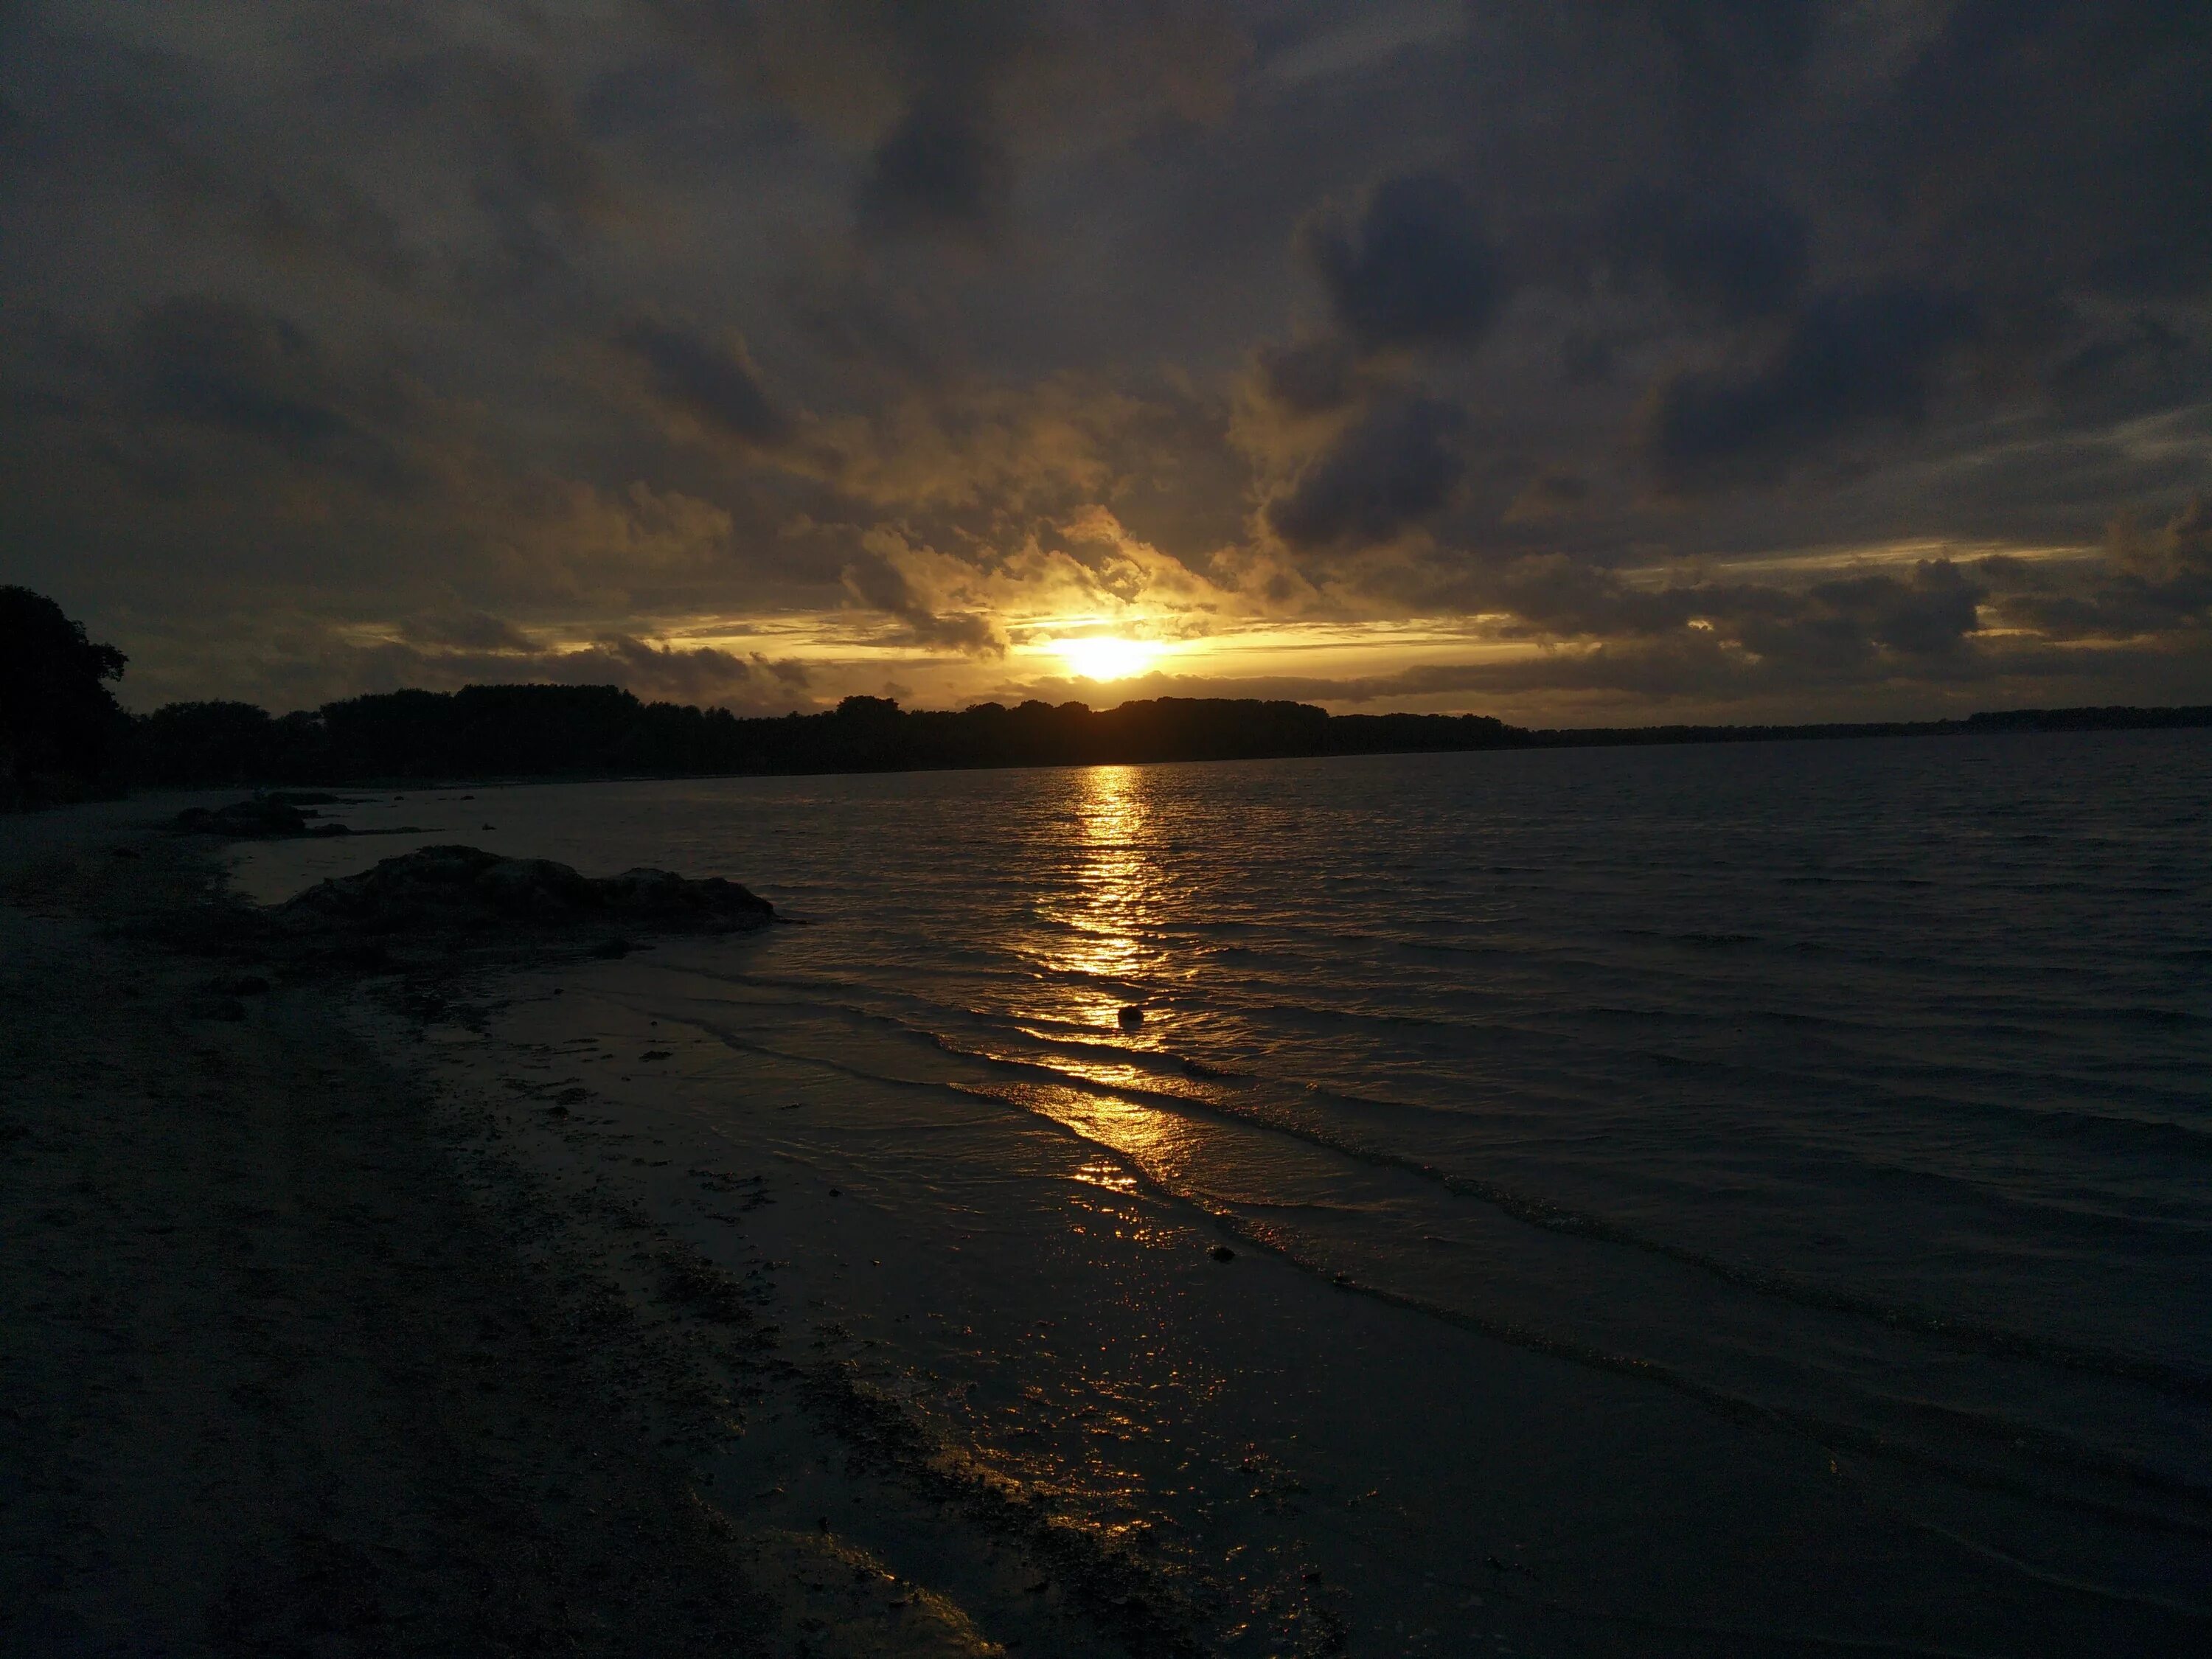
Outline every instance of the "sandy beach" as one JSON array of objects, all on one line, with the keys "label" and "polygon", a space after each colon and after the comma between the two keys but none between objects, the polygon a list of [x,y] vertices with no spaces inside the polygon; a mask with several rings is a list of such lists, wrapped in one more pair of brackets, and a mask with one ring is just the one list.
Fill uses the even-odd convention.
[{"label": "sandy beach", "polygon": [[[179,951],[161,938],[220,890],[214,851],[148,830],[143,802],[11,824],[0,927],[0,1132],[5,1431],[0,1441],[0,1647],[21,1654],[747,1653],[1116,1652],[1111,1626],[1156,1652],[1184,1645],[1172,1623],[1098,1559],[915,1445],[806,1354],[791,1355],[758,1307],[764,1298],[585,1181],[562,1185],[501,1155],[497,1125],[461,1120],[363,1042],[356,988]],[[860,1511],[957,1593],[849,1539],[844,1518]],[[748,1428],[746,1492],[714,1490],[705,1459]],[[803,1488],[808,1512],[769,1499]]]}]

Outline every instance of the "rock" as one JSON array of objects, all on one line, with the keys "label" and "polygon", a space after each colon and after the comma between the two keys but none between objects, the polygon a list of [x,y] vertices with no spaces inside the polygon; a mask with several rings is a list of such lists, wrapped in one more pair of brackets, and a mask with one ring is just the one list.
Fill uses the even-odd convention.
[{"label": "rock", "polygon": [[1126,1031],[1139,1030],[1145,1023],[1146,1012],[1139,1006],[1124,1006],[1119,1012],[1117,1018],[1121,1028]]},{"label": "rock", "polygon": [[216,835],[231,840],[340,836],[351,833],[347,826],[337,823],[310,824],[308,819],[318,815],[301,807],[301,800],[333,800],[335,797],[274,793],[257,796],[214,809],[198,807],[185,809],[172,823],[178,833]]},{"label": "rock", "polygon": [[663,927],[706,927],[710,931],[724,931],[717,924],[726,919],[744,918],[740,926],[760,927],[774,918],[773,907],[740,885],[719,877],[694,880],[658,869],[634,868],[605,884],[611,904],[626,913],[650,919]]},{"label": "rock", "polygon": [[[742,886],[720,878],[694,881],[665,871],[639,868],[608,879],[586,878],[569,866],[547,860],[505,858],[466,845],[440,845],[385,860],[366,872],[323,882],[279,907],[276,918],[292,927],[342,927],[358,932],[477,931],[504,924],[548,926],[619,923],[643,930],[721,933],[763,928],[775,919],[774,907]],[[617,935],[596,948],[592,954],[614,956],[638,947]]]},{"label": "rock", "polygon": [[185,809],[173,821],[174,829],[182,833],[216,835],[235,839],[264,838],[304,836],[309,831],[306,816],[297,806],[274,798],[257,797],[213,809],[198,807]]}]

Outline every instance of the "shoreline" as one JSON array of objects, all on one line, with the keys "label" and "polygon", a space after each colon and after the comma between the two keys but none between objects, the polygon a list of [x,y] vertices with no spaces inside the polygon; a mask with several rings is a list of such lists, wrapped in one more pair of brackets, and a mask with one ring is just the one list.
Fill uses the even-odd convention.
[{"label": "shoreline", "polygon": [[[1429,1190],[1270,1143],[1266,1123],[1198,1118],[1083,1045],[1088,1071],[1000,1067],[842,992],[836,908],[809,929],[664,938],[642,955],[593,949],[602,929],[400,937],[369,953],[207,924],[229,893],[274,900],[385,850],[345,838],[223,853],[143,823],[144,803],[48,819],[2,842],[0,1065],[39,1117],[0,1104],[0,1157],[31,1176],[8,1212],[0,1353],[95,1356],[6,1377],[27,1435],[0,1449],[0,1492],[33,1494],[0,1545],[46,1577],[0,1586],[0,1633],[20,1604],[86,1647],[155,1606],[180,1653],[470,1651],[1277,1655],[1455,1652],[1469,1642],[1548,1654],[1869,1651],[2151,1651],[2204,1615],[2168,1595],[2179,1563],[2109,1559],[2112,1529],[2081,1504],[1936,1477],[1883,1437],[1851,1443],[1757,1404],[1729,1406],[1458,1324],[1329,1267],[1285,1232],[1389,1212],[1431,1274],[1465,1268],[1517,1293],[1549,1283],[1512,1250],[1553,1231],[1421,1220]],[[495,810],[509,854],[784,875],[778,896],[859,895],[753,849],[728,865],[635,814],[583,833],[508,801]],[[127,1301],[59,1293],[91,1263]],[[1619,1296],[1625,1269],[1592,1261],[1589,1288]],[[201,1551],[200,1568],[168,1567],[173,1537]]]},{"label": "shoreline", "polygon": [[[814,1356],[786,1352],[757,1290],[714,1267],[629,1206],[506,1157],[496,1125],[470,1120],[378,1051],[409,1039],[407,1014],[374,1008],[349,982],[299,983],[179,953],[154,936],[221,891],[222,873],[206,852],[112,813],[85,813],[82,831],[9,847],[0,915],[0,1061],[7,1079],[0,1333],[10,1426],[0,1454],[0,1634],[17,1650],[236,1654],[435,1652],[946,1654],[1198,1650],[1112,1560],[974,1491]],[[962,1603],[848,1535],[850,1515],[930,1547],[1010,1644],[986,1636]],[[763,1489],[803,1479],[823,1513],[802,1516],[715,1485],[708,1456],[741,1444]]]}]

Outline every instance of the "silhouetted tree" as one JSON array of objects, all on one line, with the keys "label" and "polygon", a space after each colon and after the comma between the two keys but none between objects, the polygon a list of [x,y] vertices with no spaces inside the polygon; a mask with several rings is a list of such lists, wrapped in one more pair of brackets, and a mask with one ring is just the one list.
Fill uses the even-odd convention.
[{"label": "silhouetted tree", "polygon": [[170,703],[137,721],[133,740],[131,772],[136,781],[167,785],[240,784],[259,781],[270,774],[275,759],[271,738],[279,723],[258,706],[233,700]]},{"label": "silhouetted tree", "polygon": [[1668,727],[1530,732],[1487,716],[1403,713],[1333,716],[1318,707],[1287,702],[1168,698],[1139,700],[1097,712],[1079,702],[981,703],[960,711],[906,710],[889,698],[854,695],[824,713],[753,718],[666,702],[645,703],[619,687],[514,684],[372,693],[273,719],[251,705],[219,702],[170,705],[138,721],[131,768],[136,781],[169,784],[354,784],[467,778],[825,773],[952,768],[1199,761],[1553,747],[2164,726],[2212,726],[2212,708],[2039,710],[1934,721],[1796,726]]},{"label": "silhouetted tree", "polygon": [[74,799],[113,787],[131,721],[106,684],[122,677],[127,659],[114,647],[89,641],[82,624],[69,618],[54,601],[24,586],[0,586],[0,808]]}]

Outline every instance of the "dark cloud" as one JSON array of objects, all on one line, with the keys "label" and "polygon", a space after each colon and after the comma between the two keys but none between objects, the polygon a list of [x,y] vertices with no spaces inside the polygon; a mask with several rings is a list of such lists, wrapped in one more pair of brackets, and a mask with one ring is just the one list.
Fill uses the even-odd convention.
[{"label": "dark cloud", "polygon": [[1589,501],[1592,493],[1589,480],[1571,472],[1551,468],[1533,477],[1511,502],[1505,516],[1508,521],[1539,520],[1581,511]]},{"label": "dark cloud", "polygon": [[1836,9],[1820,0],[1645,0],[1627,9],[1643,10],[1676,56],[1674,88],[1683,141],[1694,156],[1708,159],[1733,152],[1759,118],[1790,95],[1806,67],[1826,14]]},{"label": "dark cloud", "polygon": [[1270,528],[1292,546],[1364,545],[1383,542],[1441,510],[1449,501],[1465,467],[1452,441],[1467,422],[1464,411],[1455,404],[1433,397],[1413,396],[1383,404],[1358,419],[1298,477],[1289,493],[1267,505],[1266,517]]},{"label": "dark cloud", "polygon": [[2075,402],[2119,396],[2169,402],[2188,394],[2192,368],[2202,374],[2197,343],[2160,317],[2140,309],[2090,333],[2079,346],[2060,356],[2046,374],[2046,383],[2057,397]]},{"label": "dark cloud", "polygon": [[[471,684],[547,683],[574,685],[616,684],[648,701],[669,701],[750,713],[782,712],[809,701],[810,674],[803,664],[756,653],[743,655],[714,647],[657,644],[622,632],[609,632],[582,644],[540,641],[495,618],[478,617],[475,628],[411,627],[401,640],[364,647],[324,642],[319,654],[343,695],[415,686],[447,690]],[[262,678],[277,702],[285,701],[281,687],[302,678],[296,663],[240,664]]]},{"label": "dark cloud", "polygon": [[597,150],[579,126],[571,103],[540,75],[512,61],[479,55],[467,60],[465,80],[481,112],[480,127],[495,166],[479,176],[477,189],[491,199],[510,192],[518,203],[549,208],[564,216],[572,228],[585,225],[613,211],[615,192]]},{"label": "dark cloud", "polygon": [[1786,203],[1760,189],[1740,185],[1698,192],[1679,187],[1635,186],[1623,192],[1613,207],[1605,236],[1607,256],[1617,270],[1632,280],[1656,279],[1682,303],[1697,311],[1726,321],[1763,317],[1784,309],[1796,299],[1810,268],[1809,236],[1803,218]]},{"label": "dark cloud", "polygon": [[1793,604],[1777,603],[1733,619],[1742,646],[1762,658],[1834,671],[1856,670],[1879,653],[1921,660],[1956,656],[1965,638],[1978,630],[1978,605],[1987,591],[1950,560],[1919,562],[1909,580],[1878,574],[1816,583]]},{"label": "dark cloud", "polygon": [[987,111],[957,94],[933,94],[917,100],[877,147],[858,199],[862,223],[879,234],[940,233],[987,239],[998,232],[1006,216],[1013,189],[1013,159]]},{"label": "dark cloud", "polygon": [[313,449],[349,431],[351,422],[331,404],[322,360],[302,330],[283,319],[233,301],[207,296],[168,300],[147,311],[131,341],[153,411],[265,438],[289,449]]},{"label": "dark cloud", "polygon": [[646,319],[632,325],[622,336],[619,343],[643,365],[653,396],[714,434],[754,447],[771,447],[789,437],[790,426],[769,398],[742,340],[733,334],[715,337],[675,323]]},{"label": "dark cloud", "polygon": [[941,610],[933,606],[893,559],[873,548],[863,550],[842,572],[842,582],[850,598],[864,606],[896,618],[906,640],[921,646],[980,657],[1000,657],[1006,653],[1007,640],[1002,627],[988,613],[975,610]]},{"label": "dark cloud", "polygon": [[2067,589],[2038,579],[2033,568],[2008,564],[2000,568],[2021,589],[2002,599],[1999,610],[2007,621],[2029,626],[2051,637],[2127,639],[2182,629],[2192,634],[2212,628],[2212,495],[2199,493],[2164,524],[2147,530],[2133,514],[2117,521],[2093,580]]},{"label": "dark cloud", "polygon": [[1644,413],[1643,444],[1667,489],[1687,493],[1730,483],[1772,481],[1824,445],[1882,424],[1911,426],[1923,418],[1945,357],[1972,337],[1976,316],[1971,301],[1951,292],[1901,284],[1869,292],[1823,296],[1803,311],[1767,360],[1747,373],[1692,372],[1661,383]]},{"label": "dark cloud", "polygon": [[349,268],[397,292],[418,286],[427,262],[421,253],[407,246],[394,219],[340,176],[295,186],[265,183],[239,219],[242,231],[276,265]]},{"label": "dark cloud", "polygon": [[1025,162],[1041,151],[1169,118],[1202,120],[1225,106],[1231,68],[1243,56],[1243,30],[1218,0],[1148,0],[1141,6],[1066,0],[944,0],[921,6],[882,0],[829,0],[803,8],[734,0],[658,0],[658,9],[690,38],[705,44],[737,82],[763,93],[809,124],[844,137],[866,133],[866,158],[853,191],[857,226],[872,239],[936,238],[988,247],[1008,228],[1016,185]]},{"label": "dark cloud", "polygon": [[1311,415],[1339,409],[1353,400],[1359,388],[1358,365],[1343,342],[1331,337],[1279,344],[1270,343],[1259,347],[1254,355],[1259,387],[1271,401],[1293,415]]},{"label": "dark cloud", "polygon": [[2203,187],[2212,148],[2212,11],[2166,0],[2117,0],[2087,7],[2057,0],[1959,0],[1925,49],[1868,118],[1869,171],[1931,251],[1995,285],[2101,289],[2126,295],[2203,295],[2212,270],[2212,194]]},{"label": "dark cloud", "polygon": [[408,643],[434,649],[535,653],[538,646],[526,633],[507,621],[480,611],[447,611],[424,612],[406,619],[400,629],[403,637]]},{"label": "dark cloud", "polygon": [[1449,180],[1432,173],[1392,179],[1374,189],[1355,223],[1330,214],[1311,222],[1302,233],[1302,248],[1328,290],[1334,318],[1352,338],[1370,348],[1459,343],[1479,337],[1496,315],[1506,289],[1498,254],[1465,192]]},{"label": "dark cloud", "polygon": [[380,489],[401,489],[415,471],[404,452],[406,428],[423,416],[420,395],[382,372],[339,362],[301,327],[284,317],[233,298],[191,295],[162,301],[144,310],[131,331],[114,368],[114,412],[123,422],[199,429],[219,437],[261,444],[293,461],[322,468]]},{"label": "dark cloud", "polygon": [[1728,659],[1739,679],[1755,671],[1759,683],[1774,689],[1853,684],[1897,677],[1953,676],[1970,669],[1969,653],[1982,628],[1980,608],[1991,592],[1983,573],[1947,559],[1919,560],[1905,574],[1881,569],[1790,586],[1767,582],[1640,583],[1559,554],[1528,556],[1454,578],[1462,585],[1449,598],[1452,606],[1515,617],[1510,630],[1553,641],[1596,645],[1636,641],[1634,660],[1647,666],[1668,660]]},{"label": "dark cloud", "polygon": [[808,677],[803,666],[793,662],[771,663],[763,657],[744,658],[716,647],[654,644],[616,633],[601,637],[583,648],[566,650],[541,657],[535,666],[557,683],[575,684],[621,684],[643,698],[713,706],[752,707],[774,702],[805,690]]}]

